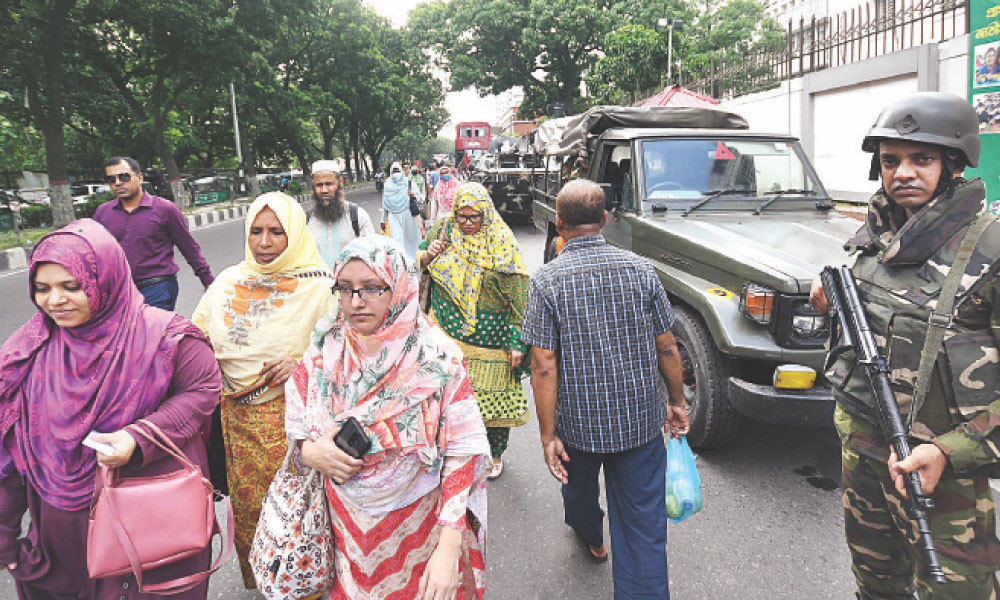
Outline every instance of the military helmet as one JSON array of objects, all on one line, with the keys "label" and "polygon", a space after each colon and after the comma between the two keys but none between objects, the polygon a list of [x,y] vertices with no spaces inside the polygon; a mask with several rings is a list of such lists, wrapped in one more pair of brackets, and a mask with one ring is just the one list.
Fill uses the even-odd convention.
[{"label": "military helmet", "polygon": [[880,114],[864,139],[862,149],[867,152],[877,152],[879,140],[890,139],[927,143],[937,145],[957,152],[958,167],[977,166],[980,152],[979,121],[975,109],[966,101],[958,96],[941,92],[922,92],[913,94],[886,107]]}]

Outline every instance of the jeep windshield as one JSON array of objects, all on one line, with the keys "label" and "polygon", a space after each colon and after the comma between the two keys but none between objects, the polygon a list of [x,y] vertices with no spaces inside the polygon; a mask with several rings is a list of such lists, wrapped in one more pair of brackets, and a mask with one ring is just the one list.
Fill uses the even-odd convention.
[{"label": "jeep windshield", "polygon": [[760,199],[780,193],[783,202],[798,199],[815,203],[818,195],[826,195],[801,158],[795,142],[788,140],[770,140],[727,138],[680,138],[641,141],[643,208],[666,205],[669,210],[684,208],[717,194],[721,189],[727,193],[714,201],[711,206],[725,205],[732,209],[734,202],[752,207],[760,205]]}]

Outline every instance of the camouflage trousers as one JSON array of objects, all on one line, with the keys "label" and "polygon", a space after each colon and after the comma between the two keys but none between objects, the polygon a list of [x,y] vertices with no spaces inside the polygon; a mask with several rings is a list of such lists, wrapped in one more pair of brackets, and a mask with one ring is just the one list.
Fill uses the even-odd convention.
[{"label": "camouflage trousers", "polygon": [[948,582],[939,585],[927,578],[923,554],[915,542],[917,538],[916,525],[908,518],[903,504],[890,479],[886,462],[860,453],[843,443],[842,447],[845,532],[853,563],[853,570],[861,597],[865,600],[913,600],[915,591],[919,599],[952,600],[983,600],[1000,598],[1000,587],[993,572],[1000,567],[1000,542],[997,538],[993,500],[987,476],[957,477],[950,468],[946,469],[932,497],[937,506],[928,513],[932,535]]}]

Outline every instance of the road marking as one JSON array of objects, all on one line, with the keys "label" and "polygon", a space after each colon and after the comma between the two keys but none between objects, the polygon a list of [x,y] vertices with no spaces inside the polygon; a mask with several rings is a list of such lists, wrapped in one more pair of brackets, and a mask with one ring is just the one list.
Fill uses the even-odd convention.
[{"label": "road marking", "polygon": [[19,269],[7,271],[3,273],[0,273],[0,279],[10,276],[16,275],[27,271],[27,268],[21,268]]}]

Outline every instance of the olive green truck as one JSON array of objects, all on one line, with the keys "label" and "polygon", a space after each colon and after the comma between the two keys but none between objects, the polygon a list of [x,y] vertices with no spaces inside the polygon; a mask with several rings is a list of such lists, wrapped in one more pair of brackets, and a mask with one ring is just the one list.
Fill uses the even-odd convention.
[{"label": "olive green truck", "polygon": [[555,197],[570,175],[569,163],[586,170],[580,175],[600,184],[605,193],[608,221],[602,232],[609,243],[644,256],[655,268],[676,310],[674,332],[681,354],[691,430],[688,439],[693,447],[722,446],[735,436],[743,418],[769,423],[797,425],[831,425],[834,398],[822,372],[830,323],[807,302],[811,283],[824,266],[849,263],[843,245],[862,224],[835,211],[830,197],[794,136],[753,132],[739,115],[709,108],[595,107],[581,115],[545,122],[536,135],[534,148],[538,155],[532,175],[532,217],[537,228],[546,234],[546,262],[556,256],[560,241],[555,226]]}]

